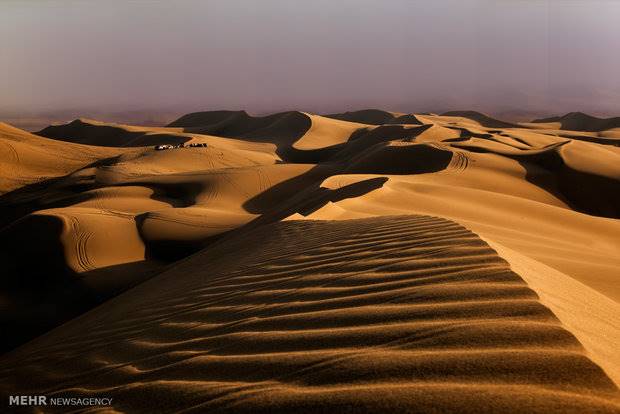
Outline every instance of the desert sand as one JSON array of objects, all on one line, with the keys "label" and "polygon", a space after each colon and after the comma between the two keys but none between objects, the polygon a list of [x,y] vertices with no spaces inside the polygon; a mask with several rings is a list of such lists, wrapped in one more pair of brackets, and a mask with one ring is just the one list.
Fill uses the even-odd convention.
[{"label": "desert sand", "polygon": [[[1,394],[113,397],[111,407],[90,407],[96,412],[497,412],[620,413],[620,126],[619,118],[602,119],[579,113],[521,123],[504,122],[473,111],[415,114],[368,110],[320,116],[296,111],[256,117],[238,110],[186,114],[165,127],[120,125],[82,119],[31,133],[0,123],[0,253],[4,276],[1,293],[4,355],[0,357]],[[185,147],[156,150],[162,144]]]}]

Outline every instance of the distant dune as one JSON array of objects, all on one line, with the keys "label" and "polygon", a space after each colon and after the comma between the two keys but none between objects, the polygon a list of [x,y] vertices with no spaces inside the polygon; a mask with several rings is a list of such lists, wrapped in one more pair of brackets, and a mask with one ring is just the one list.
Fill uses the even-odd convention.
[{"label": "distant dune", "polygon": [[504,122],[474,111],[454,111],[441,114],[404,114],[372,109],[324,116],[294,111],[255,117],[243,111],[196,112],[183,116],[164,127],[134,126],[82,119],[30,133],[0,123],[0,258],[4,266],[1,296],[5,354],[0,359],[2,393],[113,397],[116,412],[276,412],[620,412],[620,359],[616,351],[620,328],[620,118],[601,119],[578,113],[521,123]]},{"label": "distant dune", "polygon": [[395,113],[374,109],[368,109],[370,110],[365,110],[336,114],[326,115],[326,117],[342,120],[367,124],[372,125],[395,124],[406,124],[421,125],[421,123],[414,114]]},{"label": "distant dune", "polygon": [[492,118],[484,114],[474,111],[450,111],[442,114],[442,116],[451,117],[457,117],[469,119],[476,122],[481,125],[488,128],[512,128],[519,127],[519,125],[512,123],[506,122]]},{"label": "distant dune", "polygon": [[176,134],[165,129],[153,128],[136,127],[118,124],[108,124],[92,120],[84,119],[78,119],[66,125],[59,125],[49,126],[36,133],[41,136],[58,140],[80,143],[91,145],[110,147],[133,147],[150,146],[160,144],[180,144],[188,141],[192,138],[187,137],[180,133]]},{"label": "distant dune", "polygon": [[561,128],[565,130],[584,131],[592,132],[609,130],[617,128],[620,128],[620,117],[606,118],[604,119],[595,117],[579,112],[572,112],[562,116],[554,117],[534,120],[533,123],[559,123]]}]

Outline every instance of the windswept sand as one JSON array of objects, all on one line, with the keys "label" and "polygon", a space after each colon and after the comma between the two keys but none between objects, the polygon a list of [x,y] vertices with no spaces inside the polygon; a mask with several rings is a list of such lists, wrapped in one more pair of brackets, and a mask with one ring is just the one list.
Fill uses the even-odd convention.
[{"label": "windswept sand", "polygon": [[[1,295],[3,327],[9,333],[0,365],[2,393],[113,397],[115,411],[278,412],[620,412],[620,362],[616,348],[620,340],[620,154],[617,118],[604,120],[577,113],[523,124],[507,123],[469,110],[437,114],[407,114],[369,110],[322,116],[293,111],[256,118],[240,110],[187,114],[165,127],[130,126],[83,120],[47,128],[34,135],[3,124],[0,128],[0,258],[6,269]],[[204,143],[208,146],[155,151],[154,144]]]}]

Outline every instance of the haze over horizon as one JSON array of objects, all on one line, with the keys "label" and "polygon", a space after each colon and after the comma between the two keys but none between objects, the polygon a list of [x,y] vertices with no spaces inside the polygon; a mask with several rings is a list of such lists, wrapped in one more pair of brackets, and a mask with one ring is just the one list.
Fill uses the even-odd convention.
[{"label": "haze over horizon", "polygon": [[616,21],[620,13],[620,3],[611,1],[524,1],[446,0],[434,2],[348,0],[304,2],[302,10],[298,1],[270,0],[261,1],[223,0],[167,2],[161,1],[105,1],[45,0],[9,1],[0,2],[0,57],[2,65],[0,113],[27,114],[50,111],[139,110],[185,111],[215,109],[245,109],[259,114],[294,108],[321,113],[372,107],[404,112],[452,109],[471,109],[491,113],[511,111],[558,113],[578,110],[604,116],[618,115],[620,104],[620,54],[614,52],[620,30]]}]

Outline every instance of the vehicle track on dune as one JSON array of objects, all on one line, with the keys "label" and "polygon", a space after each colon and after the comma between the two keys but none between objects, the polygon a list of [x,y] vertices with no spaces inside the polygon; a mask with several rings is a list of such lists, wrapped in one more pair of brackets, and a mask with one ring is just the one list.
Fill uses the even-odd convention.
[{"label": "vehicle track on dune", "polygon": [[78,219],[75,217],[70,217],[70,231],[74,238],[74,244],[72,247],[76,263],[80,268],[81,271],[88,271],[94,269],[95,267],[91,260],[88,249],[88,243],[93,234],[90,232],[84,231],[81,226]]},{"label": "vehicle track on dune", "polygon": [[5,140],[1,143],[5,145],[0,145],[0,160],[2,160],[11,166],[10,176],[15,180],[20,180],[22,170],[20,157],[18,152],[13,145]]},{"label": "vehicle track on dune", "polygon": [[14,147],[14,146],[5,140],[3,140],[3,146],[6,150],[5,153],[9,155],[6,156],[8,157],[8,161],[13,163],[17,166],[19,166],[20,160],[19,154],[17,150]]},{"label": "vehicle track on dune", "polygon": [[5,163],[11,168],[3,174],[8,174],[7,181],[11,181],[18,182],[23,180],[22,173],[22,169],[19,154],[15,148],[6,140],[2,140],[0,143],[0,162]]},{"label": "vehicle track on dune", "polygon": [[465,153],[461,151],[453,151],[453,157],[448,167],[452,171],[460,172],[465,171],[469,167],[470,161],[469,157]]}]

